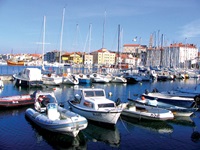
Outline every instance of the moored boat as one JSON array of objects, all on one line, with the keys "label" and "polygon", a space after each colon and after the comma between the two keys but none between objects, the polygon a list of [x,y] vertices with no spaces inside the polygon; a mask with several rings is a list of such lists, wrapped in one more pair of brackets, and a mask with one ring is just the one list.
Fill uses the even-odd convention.
[{"label": "moored boat", "polygon": [[7,60],[7,65],[14,66],[24,66],[25,64],[26,63],[22,60]]},{"label": "moored boat", "polygon": [[164,120],[173,119],[174,117],[173,113],[170,111],[166,109],[155,107],[145,105],[137,103],[133,101],[129,101],[129,102],[122,104],[124,108],[122,112],[122,115],[129,117],[136,118],[140,120],[140,119],[151,120]]},{"label": "moored boat", "polygon": [[173,105],[166,103],[160,102],[155,99],[154,100],[146,99],[142,96],[140,97],[142,98],[138,98],[134,100],[132,99],[127,99],[133,101],[137,103],[139,103],[145,105],[156,107],[162,108],[165,109],[172,111],[172,113],[175,114],[173,115],[177,117],[178,116],[190,116],[199,109],[195,107],[193,108],[187,108]]},{"label": "moored boat", "polygon": [[154,91],[155,92],[148,92],[146,89],[145,93],[144,93],[141,95],[148,99],[152,100],[157,99],[158,102],[161,102],[177,106],[189,108],[193,107],[195,104],[194,98],[183,97],[170,95]]},{"label": "moored boat", "polygon": [[122,109],[116,106],[115,102],[106,98],[106,95],[104,89],[86,88],[82,88],[84,89],[79,89],[75,91],[75,95],[74,99],[69,100],[68,102],[71,109],[73,111],[85,117],[90,120],[98,122],[107,124],[114,125],[117,123],[118,118],[119,118],[122,111]]},{"label": "moored boat", "polygon": [[79,79],[74,75],[70,73],[66,74],[66,72],[63,76],[63,80],[62,83],[65,84],[75,85],[79,84]]},{"label": "moored boat", "polygon": [[95,73],[94,73],[90,75],[91,81],[94,83],[106,83],[110,82],[111,79],[107,77],[104,75],[99,74]]},{"label": "moored boat", "polygon": [[48,85],[53,85],[58,86],[56,85],[61,85],[63,81],[63,77],[58,75],[54,73],[50,73],[48,74],[44,74],[42,77],[43,84]]},{"label": "moored boat", "polygon": [[11,96],[1,97],[0,100],[0,107],[10,108],[11,107],[18,107],[22,106],[33,105],[35,100],[34,99],[34,95],[30,94],[25,94],[27,95],[17,95]]},{"label": "moored boat", "polygon": [[29,87],[38,87],[42,86],[43,83],[42,78],[42,74],[40,69],[38,68],[26,68],[22,70],[22,71],[18,73],[13,75],[14,80],[14,84],[18,86]]},{"label": "moored boat", "polygon": [[80,84],[90,84],[91,82],[91,77],[90,79],[89,75],[81,74],[76,74],[78,75],[74,75],[78,78]]},{"label": "moored boat", "polygon": [[55,95],[51,92],[38,92],[36,93],[35,102],[35,109],[29,108],[26,110],[25,115],[34,123],[44,129],[54,132],[58,132],[60,133],[70,135],[68,136],[76,137],[80,130],[82,130],[86,128],[88,123],[85,117],[83,117],[77,114],[59,106],[58,105]]},{"label": "moored boat", "polygon": [[124,77],[118,76],[112,76],[112,78],[110,82],[113,83],[127,83],[127,81]]}]

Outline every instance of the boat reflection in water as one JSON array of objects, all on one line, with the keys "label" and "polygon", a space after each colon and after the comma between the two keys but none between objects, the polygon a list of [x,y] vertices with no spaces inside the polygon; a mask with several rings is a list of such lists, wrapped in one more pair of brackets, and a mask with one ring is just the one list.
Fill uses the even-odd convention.
[{"label": "boat reflection in water", "polygon": [[85,136],[87,140],[95,142],[103,142],[107,144],[112,147],[119,147],[120,143],[120,134],[116,126],[113,126],[108,128],[106,127],[107,128],[101,127],[102,126],[96,124],[93,122],[89,122],[89,123],[86,129],[82,130],[82,131]]},{"label": "boat reflection in water", "polygon": [[167,122],[174,124],[185,126],[195,127],[196,126],[194,121],[192,120],[190,116],[179,116],[175,117],[175,118],[171,120],[167,120]]},{"label": "boat reflection in water", "polygon": [[146,121],[148,120],[142,121],[143,120],[134,119],[129,117],[123,116],[121,116],[122,119],[122,123],[123,121],[125,125],[128,126],[131,124],[132,127],[132,125],[137,126],[139,126],[137,127],[142,128],[152,131],[157,132],[161,134],[165,134],[166,133],[168,134],[173,132],[173,127],[165,121],[156,121],[152,120],[152,121],[150,120]]},{"label": "boat reflection in water", "polygon": [[87,148],[86,141],[84,136],[80,131],[79,133],[76,137],[72,137],[68,135],[63,134],[49,131],[43,129],[36,125],[31,123],[29,119],[26,116],[26,119],[32,127],[35,132],[35,136],[37,139],[37,143],[41,143],[45,141],[50,145],[51,145],[53,149],[77,149],[86,150]]}]

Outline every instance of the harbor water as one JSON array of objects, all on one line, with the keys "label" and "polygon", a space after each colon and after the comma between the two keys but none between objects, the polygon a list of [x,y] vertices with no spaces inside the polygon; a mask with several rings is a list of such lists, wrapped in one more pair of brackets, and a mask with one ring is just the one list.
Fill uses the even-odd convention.
[{"label": "harbor water", "polygon": [[[80,132],[76,138],[73,138],[66,135],[49,132],[37,127],[25,117],[25,110],[28,108],[32,106],[10,109],[0,109],[0,149],[3,150],[11,149],[18,150],[26,149],[33,150],[46,149],[50,150],[57,149],[86,149],[90,150],[95,149],[117,149],[126,150],[131,149],[140,150],[151,149],[155,150],[159,149],[166,150],[178,150],[182,149],[187,150],[200,150],[200,140],[195,140],[191,138],[194,132],[200,132],[200,112],[198,111],[191,117],[176,118],[169,121],[156,122],[154,121],[148,122],[141,120],[140,121],[128,118],[120,117],[120,118],[114,128],[108,128],[89,122],[88,127],[84,130]],[[77,85],[74,86],[70,85],[63,85],[56,87],[48,87],[39,90],[45,90],[54,91],[58,102],[63,103],[66,108],[68,108],[67,101],[72,97],[74,89],[84,87],[88,87],[101,88],[105,89],[108,98],[115,101],[120,98],[122,102],[126,102],[128,98],[136,98],[146,90],[152,91],[155,87],[160,91],[172,90],[179,86],[184,87],[193,87],[200,82],[196,79],[190,79],[186,80],[180,80],[160,82],[155,81],[153,82],[143,82],[135,84],[115,84],[111,83],[105,84]],[[31,93],[38,89],[30,88],[30,89],[14,86],[12,81],[4,81],[4,88],[0,92],[0,97]],[[110,91],[113,95],[108,95]]]}]

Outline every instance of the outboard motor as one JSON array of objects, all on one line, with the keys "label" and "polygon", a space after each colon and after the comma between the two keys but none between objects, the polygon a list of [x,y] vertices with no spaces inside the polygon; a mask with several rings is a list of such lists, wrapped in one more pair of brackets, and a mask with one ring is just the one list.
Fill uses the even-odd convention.
[{"label": "outboard motor", "polygon": [[117,98],[116,103],[115,101],[117,107],[118,106],[119,106],[121,102],[120,98]]},{"label": "outboard motor", "polygon": [[194,102],[195,100],[196,105],[200,105],[200,93],[198,96],[197,94],[194,98]]},{"label": "outboard motor", "polygon": [[146,88],[145,93],[146,94],[147,94],[148,96],[149,92]]},{"label": "outboard motor", "polygon": [[158,93],[159,92],[157,88],[154,88],[152,91],[152,93]]},{"label": "outboard motor", "polygon": [[64,103],[60,102],[59,105],[60,107],[64,108]]}]

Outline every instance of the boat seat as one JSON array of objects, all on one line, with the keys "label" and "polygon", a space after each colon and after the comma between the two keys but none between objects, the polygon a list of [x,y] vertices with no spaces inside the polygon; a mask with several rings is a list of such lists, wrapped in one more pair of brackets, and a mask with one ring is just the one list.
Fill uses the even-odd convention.
[{"label": "boat seat", "polygon": [[37,101],[34,105],[36,110],[37,110],[37,111],[42,113],[46,111],[46,107],[41,107],[41,104],[38,102]]},{"label": "boat seat", "polygon": [[56,120],[60,118],[60,114],[57,109],[57,104],[55,103],[49,103],[47,106],[47,115],[50,120]]}]

